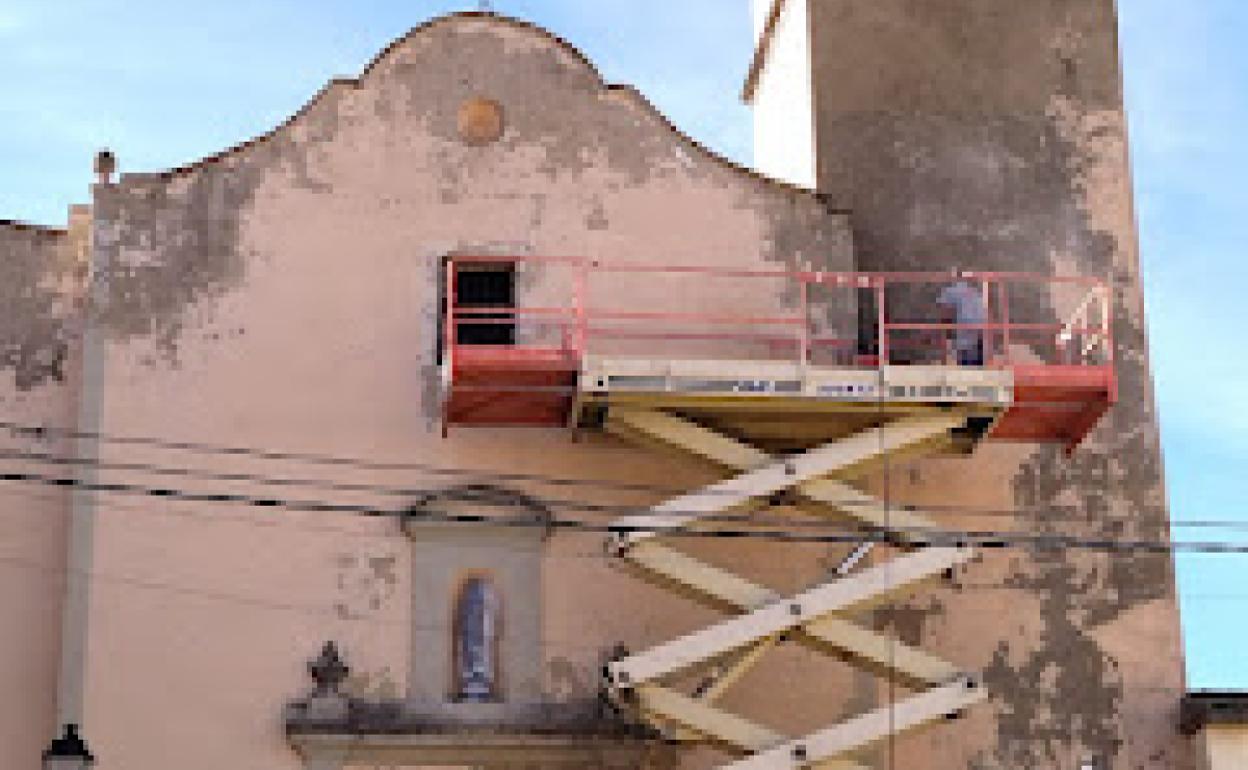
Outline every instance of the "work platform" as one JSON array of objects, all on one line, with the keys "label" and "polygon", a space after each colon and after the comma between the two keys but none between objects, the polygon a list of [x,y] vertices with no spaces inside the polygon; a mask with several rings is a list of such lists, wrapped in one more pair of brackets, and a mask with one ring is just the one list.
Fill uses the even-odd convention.
[{"label": "work platform", "polygon": [[[944,722],[987,697],[977,674],[850,620],[854,613],[892,599],[973,560],[974,548],[944,534],[929,511],[896,508],[857,485],[874,467],[903,458],[970,452],[982,439],[1057,442],[1074,451],[1115,399],[1109,289],[1095,280],[996,273],[878,274],[731,270],[719,268],[601,265],[585,260],[523,260],[500,265],[499,259],[466,257],[447,264],[443,349],[444,426],[540,426],[603,430],[640,447],[679,451],[721,470],[724,479],[612,521],[606,551],[664,589],[731,614],[717,623],[643,651],[623,653],[606,666],[604,688],[619,707],[635,714],[672,741],[715,744],[735,757],[720,770],[862,770],[866,751],[895,735]],[[803,515],[837,522],[854,548],[819,584],[789,596],[683,552],[667,541],[675,529],[714,529],[716,517],[756,501],[777,499]],[[720,707],[720,697],[778,645],[791,640],[903,687],[897,700],[803,736],[791,736]],[[948,318],[940,301],[950,286],[964,304]],[[493,288],[486,292],[461,291],[459,280]]]},{"label": "work platform", "polygon": [[[987,439],[1056,442],[1075,447],[1115,399],[1108,289],[1097,280],[1002,273],[824,273],[630,265],[601,266],[590,261],[461,257],[448,261],[442,359],[444,426],[592,426],[613,405],[643,406],[680,412],[767,442],[825,438],[865,420],[869,411],[895,413],[971,405],[994,417]],[[514,280],[526,264],[541,268],[532,303],[512,289],[508,305],[462,302],[458,281],[499,264]],[[962,281],[981,294],[985,321],[962,325],[939,318],[939,289]],[[727,302],[748,304],[744,312],[689,312],[691,290],[714,299],[718,281],[731,281]],[[961,334],[977,334],[984,348],[977,365],[957,365],[952,340]],[[1063,313],[1062,318],[1012,319],[1011,306],[1035,307],[1037,299]],[[595,291],[595,281],[612,288],[635,278],[640,310],[615,291]],[[831,315],[843,321],[840,335],[817,333],[817,323]],[[485,343],[464,338],[468,329],[506,332],[507,344],[496,344],[498,335],[483,335]],[[654,286],[672,285],[665,297]]]}]

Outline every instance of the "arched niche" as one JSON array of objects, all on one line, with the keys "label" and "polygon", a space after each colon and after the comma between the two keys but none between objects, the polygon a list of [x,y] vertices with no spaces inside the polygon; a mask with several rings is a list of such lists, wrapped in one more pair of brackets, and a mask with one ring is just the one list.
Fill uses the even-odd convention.
[{"label": "arched niche", "polygon": [[416,704],[435,705],[469,719],[477,715],[504,716],[507,711],[540,702],[542,693],[541,578],[543,545],[550,530],[550,514],[541,503],[522,493],[496,486],[470,485],[441,489],[416,501],[405,510],[401,525],[412,546],[412,611],[408,699]]}]

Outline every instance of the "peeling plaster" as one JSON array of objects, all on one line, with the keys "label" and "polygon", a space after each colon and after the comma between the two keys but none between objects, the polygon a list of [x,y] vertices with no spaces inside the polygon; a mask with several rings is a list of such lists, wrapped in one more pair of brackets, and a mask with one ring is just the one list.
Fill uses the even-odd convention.
[{"label": "peeling plaster", "polygon": [[72,344],[78,336],[82,291],[87,275],[85,234],[0,221],[0,338],[0,371],[11,371],[17,392],[26,391],[44,384],[64,382]]},{"label": "peeling plaster", "polygon": [[[1041,0],[1005,4],[984,0],[881,0],[823,11],[815,21],[822,59],[816,62],[820,186],[838,205],[853,208],[858,265],[867,270],[954,268],[1095,276],[1112,282],[1119,400],[1086,443],[1069,459],[1056,447],[1037,448],[1013,471],[1012,494],[1019,529],[1091,538],[1165,540],[1169,533],[1139,280],[1113,4],[1110,0]],[[1004,642],[988,666],[988,683],[1001,716],[995,747],[970,760],[972,768],[1061,767],[1073,762],[1081,746],[1098,750],[1118,768],[1159,767],[1127,752],[1130,734],[1156,731],[1123,706],[1123,692],[1134,681],[1182,687],[1182,663],[1177,658],[1123,672],[1095,640],[1097,629],[1150,602],[1153,621],[1178,635],[1172,560],[1165,554],[1040,551],[987,557],[1011,590],[1033,597],[1041,606],[1039,637]],[[1048,292],[1010,296],[1014,320],[1059,322],[1071,299]],[[898,298],[895,316],[931,298],[917,295]],[[988,569],[982,561],[967,573]]]},{"label": "peeling plaster", "polygon": [[[159,174],[131,174],[97,192],[99,282],[105,289],[98,316],[114,338],[153,341],[164,364],[176,366],[181,336],[212,321],[215,301],[245,285],[250,264],[270,257],[246,235],[260,209],[284,190],[337,199],[343,195],[342,163],[374,165],[379,173],[411,173],[432,183],[437,204],[454,208],[493,199],[501,209],[529,205],[528,223],[514,251],[560,253],[550,234],[571,224],[574,211],[584,235],[619,239],[618,199],[634,190],[684,196],[688,206],[698,206],[697,197],[721,190],[736,190],[735,216],[745,223],[756,219],[767,231],[756,252],[762,260],[847,269],[850,244],[844,216],[808,192],[771,181],[716,156],[678,131],[633,89],[604,83],[592,65],[566,43],[525,24],[491,16],[461,14],[421,26],[383,52],[358,79],[335,81],[285,124],[266,135],[195,164]],[[464,144],[457,131],[458,106],[476,97],[498,101],[505,116],[502,139],[485,147]],[[382,193],[369,208],[384,211],[418,210],[422,202]],[[422,165],[403,170],[395,161],[420,145],[429,147]],[[483,241],[466,226],[463,239],[441,253],[460,252]],[[370,154],[360,153],[360,131],[380,125],[380,139],[369,139]],[[434,253],[427,243],[412,243],[413,255]],[[516,239],[500,230],[493,250]],[[563,191],[578,190],[574,200]]]},{"label": "peeling plaster", "polygon": [[[471,14],[432,22],[397,41],[357,79],[336,81],[275,132],[189,166],[157,174],[131,174],[95,190],[97,318],[116,344],[154,345],[161,355],[146,366],[176,366],[185,351],[237,345],[245,330],[220,310],[222,298],[245,296],[260,265],[299,269],[298,255],[283,250],[282,216],[328,217],[354,211],[356,227],[402,229],[422,305],[411,339],[421,352],[415,395],[430,426],[437,420],[438,261],[451,253],[524,254],[646,243],[651,231],[628,223],[629,205],[646,198],[712,211],[760,261],[793,266],[846,270],[855,244],[860,269],[978,268],[1080,273],[1112,278],[1121,401],[1073,461],[1048,448],[1033,451],[1013,476],[1012,495],[1029,528],[1099,537],[1155,539],[1168,534],[1130,207],[1117,64],[1107,53],[1112,3],[1050,0],[1013,4],[1006,44],[994,33],[995,5],[979,0],[971,20],[939,0],[878,0],[855,11],[881,35],[870,43],[898,60],[877,68],[861,66],[872,57],[851,55],[852,68],[821,71],[820,80],[839,89],[844,104],[820,97],[821,195],[767,181],[707,152],[672,127],[634,89],[606,84],[580,54],[555,37],[518,22]],[[1058,766],[1083,748],[1100,751],[1124,768],[1131,739],[1122,704],[1135,679],[1181,681],[1181,672],[1123,669],[1098,640],[1098,630],[1153,601],[1153,622],[1176,624],[1172,565],[1166,555],[1115,556],[1045,552],[1005,563],[1005,584],[1039,605],[1039,634],[1000,643],[984,673],[999,714],[993,745],[968,761],[980,770]],[[0,224],[1,285],[0,367],[12,371],[21,390],[63,380],[87,265],[64,232]],[[335,612],[344,621],[381,612],[396,588],[394,556],[351,551],[337,555]],[[456,107],[477,96],[498,100],[505,113],[503,137],[486,147],[465,147],[456,135]],[[936,634],[949,609],[933,599],[878,612],[874,620],[913,644]],[[524,499],[469,488],[420,501],[415,508],[449,503],[533,511]],[[545,672],[555,696],[573,698],[590,688],[594,672],[552,657]],[[1061,315],[1058,298],[1037,294],[1015,302],[1016,317],[1049,322]],[[389,693],[394,677],[382,668],[351,683],[359,693]],[[727,257],[704,246],[716,233],[692,227],[685,247],[711,261]],[[874,700],[868,681],[858,678],[848,706],[866,707]],[[344,270],[369,270],[372,253],[349,253]],[[643,636],[662,633],[650,620],[638,621]],[[541,283],[535,271],[523,277],[528,289]],[[849,11],[837,23],[854,34]],[[827,324],[845,320],[828,306]],[[436,230],[454,220],[457,232]]]},{"label": "peeling plaster", "polygon": [[383,610],[394,595],[398,581],[396,572],[397,556],[388,553],[374,554],[341,553],[336,559],[336,583],[338,598],[334,605],[334,611],[341,620],[356,620],[374,616]]}]

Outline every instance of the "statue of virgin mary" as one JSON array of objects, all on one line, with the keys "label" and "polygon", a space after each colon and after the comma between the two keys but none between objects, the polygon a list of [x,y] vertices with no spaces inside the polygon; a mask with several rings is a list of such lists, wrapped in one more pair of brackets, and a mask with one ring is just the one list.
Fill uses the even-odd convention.
[{"label": "statue of virgin mary", "polygon": [[498,612],[498,601],[493,585],[485,578],[472,578],[464,583],[460,593],[457,609],[456,669],[457,697],[460,701],[483,702],[496,700],[498,696],[497,656]]}]

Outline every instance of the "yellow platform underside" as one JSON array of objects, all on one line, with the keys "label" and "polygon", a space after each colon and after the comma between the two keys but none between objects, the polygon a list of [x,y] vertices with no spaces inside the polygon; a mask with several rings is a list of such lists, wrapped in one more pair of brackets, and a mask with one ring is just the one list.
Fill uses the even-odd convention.
[{"label": "yellow platform underside", "polygon": [[578,424],[594,424],[610,408],[648,408],[679,414],[721,433],[773,451],[797,451],[851,435],[905,415],[938,411],[963,413],[967,418],[990,423],[1013,402],[1013,377],[1008,370],[955,366],[910,366],[873,369],[800,366],[788,362],[606,357],[590,356],[582,368],[574,417]]}]

